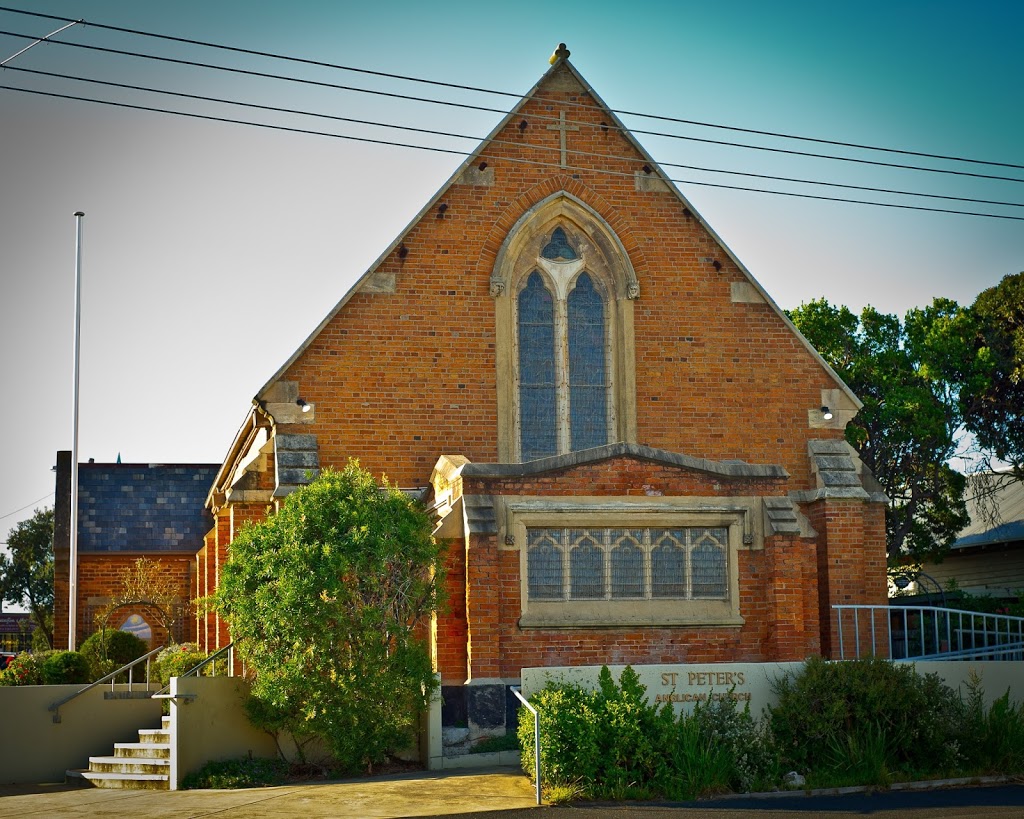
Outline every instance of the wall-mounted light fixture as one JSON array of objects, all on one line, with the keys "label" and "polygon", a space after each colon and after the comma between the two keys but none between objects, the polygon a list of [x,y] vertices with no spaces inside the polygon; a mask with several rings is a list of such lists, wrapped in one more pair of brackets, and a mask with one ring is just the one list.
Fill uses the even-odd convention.
[{"label": "wall-mounted light fixture", "polygon": [[822,418],[827,421],[832,420],[833,416],[833,412],[831,410],[828,406],[823,405],[821,408]]},{"label": "wall-mounted light fixture", "polygon": [[716,272],[720,272],[722,268],[722,264],[716,259],[712,260],[712,265],[716,271]]},{"label": "wall-mounted light fixture", "polygon": [[408,248],[403,244],[398,248],[398,255],[400,259],[405,259],[409,252]]},{"label": "wall-mounted light fixture", "polygon": [[483,171],[488,167],[488,163],[485,161],[481,161],[478,165],[478,170]]},{"label": "wall-mounted light fixture", "polygon": [[521,131],[525,131],[529,124],[527,120],[523,119],[519,124],[518,126]]},{"label": "wall-mounted light fixture", "polygon": [[443,219],[448,208],[448,203],[441,203],[438,207],[437,219]]},{"label": "wall-mounted light fixture", "polygon": [[296,400],[296,404],[300,407],[302,412],[305,413],[310,411],[312,407],[305,400],[300,397]]},{"label": "wall-mounted light fixture", "polygon": [[648,174],[648,175],[652,173],[653,169],[650,165],[645,163],[642,167],[642,171],[646,174]]}]

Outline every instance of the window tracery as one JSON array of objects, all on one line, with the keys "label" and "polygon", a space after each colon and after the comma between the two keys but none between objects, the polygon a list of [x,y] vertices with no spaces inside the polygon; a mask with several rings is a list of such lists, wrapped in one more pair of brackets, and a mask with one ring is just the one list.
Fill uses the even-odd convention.
[{"label": "window tracery", "polygon": [[491,292],[496,297],[499,434],[499,461],[523,462],[621,441],[635,441],[635,386],[631,299],[639,292],[636,277],[621,244],[599,216],[564,191],[542,202],[515,225],[503,244],[491,278]]}]

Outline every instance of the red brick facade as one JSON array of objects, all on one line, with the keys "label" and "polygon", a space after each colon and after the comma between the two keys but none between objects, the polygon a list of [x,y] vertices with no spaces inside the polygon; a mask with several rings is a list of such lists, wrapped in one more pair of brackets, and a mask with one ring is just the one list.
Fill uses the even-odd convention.
[{"label": "red brick facade", "polygon": [[[193,594],[212,594],[238,527],[263,515],[318,468],[343,465],[349,458],[436,504],[440,534],[451,538],[447,561],[448,607],[436,620],[431,647],[445,687],[515,681],[524,666],[792,660],[836,650],[833,605],[844,602],[885,603],[884,500],[863,489],[854,454],[843,444],[843,428],[860,405],[744,269],[565,60],[559,60],[489,141],[484,143],[262,391],[213,484],[209,505],[216,522],[191,566]],[[524,515],[540,508],[557,521],[562,504],[580,520],[590,511],[628,527],[632,510],[700,519],[709,509],[729,527],[730,611],[696,618],[555,625],[526,617]],[[607,272],[595,276],[606,306],[610,433],[607,445],[518,465],[518,439],[515,302],[532,258],[557,224],[571,234],[584,264],[600,255]],[[230,635],[215,614],[199,613],[194,622],[199,640],[211,649],[226,644]],[[553,127],[562,113],[575,130],[563,135]],[[826,421],[820,409],[827,403],[835,418]]]},{"label": "red brick facade", "polygon": [[[834,649],[832,604],[885,602],[883,506],[857,484],[852,494],[830,493],[808,441],[841,446],[844,424],[856,411],[856,401],[683,199],[660,180],[655,166],[567,63],[560,60],[501,128],[453,178],[264,389],[213,490],[219,557],[226,519],[257,519],[301,478],[283,479],[285,437],[314,439],[318,466],[343,465],[349,457],[404,487],[427,488],[440,456],[457,456],[475,465],[502,463],[502,438],[515,425],[502,417],[503,361],[513,355],[501,331],[501,302],[516,285],[499,274],[522,226],[551,203],[563,201],[586,217],[579,224],[601,224],[636,279],[621,279],[614,298],[630,300],[613,345],[630,345],[631,394],[617,404],[629,441],[656,453],[677,453],[715,464],[709,471],[647,457],[616,456],[527,476],[459,477],[455,491],[434,483],[434,501],[483,498],[489,514],[499,518],[491,530],[448,522],[447,610],[437,617],[432,649],[444,684],[517,679],[523,666],[631,663],[791,660]],[[517,498],[575,499],[583,495],[595,502],[654,497],[692,510],[730,496],[745,498],[744,528],[767,511],[763,498],[790,505],[793,524],[777,530],[757,520],[755,537],[734,550],[739,616],[727,626],[644,625],[544,629],[523,626],[522,544],[516,544],[504,509]],[[552,127],[563,110],[573,126],[561,169],[560,134]],[[729,480],[714,470],[738,460],[750,465],[755,475]],[[198,626],[211,645],[224,638],[209,617]],[[835,405],[835,422],[818,421],[826,394]],[[200,568],[209,588],[217,575]],[[209,544],[200,565],[211,562]]]}]

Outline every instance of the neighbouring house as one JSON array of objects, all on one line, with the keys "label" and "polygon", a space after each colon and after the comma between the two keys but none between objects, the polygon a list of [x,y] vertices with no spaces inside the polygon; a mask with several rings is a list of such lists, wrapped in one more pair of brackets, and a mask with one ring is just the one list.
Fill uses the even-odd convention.
[{"label": "neighbouring house", "polygon": [[[835,604],[886,604],[885,497],[844,439],[844,428],[862,405],[569,61],[562,48],[553,64],[258,392],[204,499],[214,523],[198,553],[194,595],[212,592],[240,525],[261,518],[326,466],[341,467],[350,457],[422,499],[437,515],[437,534],[450,540],[447,578],[450,606],[437,616],[429,641],[442,682],[445,724],[466,723],[474,733],[500,733],[512,718],[508,686],[518,682],[522,668],[610,663],[699,663],[797,660],[836,649]],[[213,649],[230,640],[227,624],[206,613],[196,622],[199,642]],[[339,238],[359,225],[337,225]]]},{"label": "neighbouring house", "polygon": [[[191,611],[196,569],[196,557],[213,522],[203,503],[219,465],[88,463],[79,464],[78,564],[76,606],[76,645],[102,626],[131,631],[157,647],[172,638],[179,642],[195,639],[195,618]],[[55,582],[54,643],[59,649],[68,645],[70,591],[69,586],[71,452],[57,452],[55,507]],[[143,599],[128,603],[107,614],[105,624],[98,620],[120,589],[120,578],[141,556],[158,563],[180,592],[171,612],[161,613]],[[163,624],[173,619],[171,635]]]},{"label": "neighbouring house", "polygon": [[31,650],[33,634],[36,626],[31,614],[20,612],[2,612],[2,601],[0,601],[0,652],[15,653]]},{"label": "neighbouring house", "polygon": [[981,508],[977,495],[977,481],[971,480],[968,491],[968,512],[972,522],[959,533],[948,554],[940,563],[923,563],[922,570],[944,588],[954,580],[958,589],[968,594],[990,596],[1002,599],[1017,600],[1024,596],[1024,484],[1018,481],[1002,483],[988,502],[987,508],[995,510],[995,519]]}]

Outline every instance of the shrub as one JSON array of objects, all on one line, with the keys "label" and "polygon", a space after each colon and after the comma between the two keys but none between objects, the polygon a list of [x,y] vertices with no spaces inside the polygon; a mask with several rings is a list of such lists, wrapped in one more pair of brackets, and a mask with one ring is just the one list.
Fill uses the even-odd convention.
[{"label": "shrub", "polygon": [[119,630],[103,629],[94,633],[81,644],[79,652],[86,657],[90,665],[90,672],[93,680],[97,680],[147,653],[148,647],[147,643],[131,633]]},{"label": "shrub", "polygon": [[13,658],[7,668],[0,673],[0,685],[9,686],[38,685],[44,684],[42,672],[43,664],[52,651],[34,652],[35,653],[26,652],[19,654]]},{"label": "shrub", "polygon": [[[598,776],[600,754],[595,713],[592,694],[574,685],[558,685],[551,683],[531,698],[531,704],[538,710],[541,736],[541,765],[544,787],[557,786],[578,786],[586,791],[592,788]],[[535,770],[534,721],[531,713],[521,708],[518,724],[522,768],[532,777]]]},{"label": "shrub", "polygon": [[[697,724],[703,742],[724,753],[724,774],[722,778],[727,789],[745,792],[770,789],[779,782],[783,773],[774,737],[765,721],[755,718],[751,713],[747,701],[740,707],[738,700],[729,696],[697,704],[689,720]],[[722,789],[717,781],[710,781],[694,790],[694,796],[706,795]],[[679,724],[686,722],[686,714],[680,714]]]},{"label": "shrub", "polygon": [[369,771],[415,741],[420,718],[438,685],[423,636],[444,588],[442,546],[432,537],[433,519],[399,489],[378,483],[352,460],[341,472],[325,470],[317,479],[288,496],[277,513],[258,523],[247,524],[235,537],[216,592],[215,609],[230,622],[237,650],[254,677],[250,698],[260,704],[248,711],[259,727],[272,732],[289,731],[300,743],[309,735],[321,738],[344,771]]},{"label": "shrub", "polygon": [[[764,727],[729,697],[697,708],[692,715],[682,711],[677,718],[670,704],[659,706],[648,703],[646,691],[632,667],[625,668],[617,685],[606,667],[601,670],[598,690],[593,693],[572,685],[550,684],[531,699],[541,716],[541,763],[544,789],[549,793],[572,793],[591,798],[646,798],[665,796],[675,799],[688,799],[777,779],[778,765]],[[524,771],[534,774],[533,719],[522,711],[518,730]]]},{"label": "shrub", "polygon": [[615,800],[646,795],[649,789],[665,780],[667,773],[664,755],[667,738],[674,721],[674,715],[670,704],[662,708],[647,703],[646,690],[633,668],[627,666],[623,671],[617,686],[607,666],[602,668],[598,680],[599,688],[592,700],[597,719],[597,738],[599,749],[598,777],[605,795]]},{"label": "shrub", "polygon": [[[180,676],[193,668],[207,658],[207,654],[199,649],[195,644],[186,643],[167,647],[156,655],[156,674],[161,685],[165,686],[169,684],[171,678]],[[203,669],[203,674],[209,674],[213,671],[208,667]]]},{"label": "shrub", "polygon": [[239,759],[231,759],[207,762],[199,771],[188,774],[182,781],[182,789],[225,789],[273,786],[283,784],[286,780],[288,772],[288,764],[281,759],[244,757]]},{"label": "shrub", "polygon": [[885,779],[893,771],[911,775],[927,772],[939,773],[955,768],[959,762],[964,708],[957,692],[945,686],[935,674],[920,676],[912,665],[872,659],[832,663],[812,657],[799,673],[776,680],[774,687],[779,703],[769,710],[771,727],[786,765],[804,772],[830,770],[830,774],[840,774],[868,751],[883,758],[872,765]]},{"label": "shrub", "polygon": [[54,651],[47,656],[42,664],[42,683],[50,685],[87,683],[91,682],[89,660],[78,651]]}]

